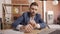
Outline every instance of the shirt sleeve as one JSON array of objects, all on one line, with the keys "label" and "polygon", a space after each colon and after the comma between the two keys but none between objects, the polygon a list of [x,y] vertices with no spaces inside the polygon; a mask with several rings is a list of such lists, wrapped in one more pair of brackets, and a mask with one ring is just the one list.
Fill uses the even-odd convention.
[{"label": "shirt sleeve", "polygon": [[15,30],[16,28],[19,24],[21,25],[20,22],[21,24],[23,20],[23,16],[25,15],[20,16],[17,20],[15,20],[12,24],[12,26]]},{"label": "shirt sleeve", "polygon": [[39,28],[40,28],[40,24],[37,24],[36,27]]},{"label": "shirt sleeve", "polygon": [[46,27],[46,23],[42,20],[40,14],[38,14],[38,24],[39,24],[41,29]]},{"label": "shirt sleeve", "polygon": [[20,30],[20,28],[24,25],[17,25],[16,29],[19,30]]}]

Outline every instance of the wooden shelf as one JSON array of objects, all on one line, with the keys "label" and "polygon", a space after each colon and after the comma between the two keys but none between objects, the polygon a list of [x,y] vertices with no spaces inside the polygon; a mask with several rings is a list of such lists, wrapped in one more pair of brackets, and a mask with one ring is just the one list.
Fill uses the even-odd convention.
[{"label": "wooden shelf", "polygon": [[[20,12],[27,10],[29,6],[29,4],[2,4],[3,12],[2,16],[3,14],[3,24],[2,22],[3,26],[3,29],[8,28],[8,30],[11,26],[7,23],[6,24],[5,15],[7,14],[11,14],[11,21],[13,21],[20,16],[21,16],[21,13],[16,14],[18,13],[14,14],[16,13],[13,13],[14,9],[13,11],[14,7],[17,7],[19,11]],[[11,9],[12,12],[10,13],[5,13],[7,10],[6,6],[7,8],[9,6],[13,7]],[[14,20],[14,18],[15,18],[15,19]],[[5,24],[4,25],[4,23],[5,23]],[[5,25],[6,25],[6,26],[5,27]]]},{"label": "wooden shelf", "polygon": [[26,6],[24,5],[29,6],[29,4],[28,4],[2,4],[5,6],[22,6],[20,5]]}]

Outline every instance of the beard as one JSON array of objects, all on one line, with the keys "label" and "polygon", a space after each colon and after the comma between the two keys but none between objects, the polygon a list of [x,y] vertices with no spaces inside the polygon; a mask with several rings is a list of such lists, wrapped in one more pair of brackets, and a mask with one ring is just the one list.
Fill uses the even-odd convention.
[{"label": "beard", "polygon": [[32,14],[30,15],[35,16],[36,13],[32,12],[30,13]]}]

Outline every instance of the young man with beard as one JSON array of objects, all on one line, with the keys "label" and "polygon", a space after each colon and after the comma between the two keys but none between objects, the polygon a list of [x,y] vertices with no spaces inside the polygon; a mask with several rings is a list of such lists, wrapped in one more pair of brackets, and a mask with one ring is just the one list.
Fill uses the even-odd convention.
[{"label": "young man with beard", "polygon": [[12,23],[13,28],[18,29],[16,30],[21,30],[25,32],[32,32],[33,29],[42,29],[46,27],[46,25],[42,19],[41,18],[40,14],[37,13],[38,11],[37,12],[38,8],[38,4],[36,2],[32,2],[34,3],[31,3],[29,10],[31,11],[23,13],[23,15],[19,17],[16,21],[13,22],[15,23]]}]

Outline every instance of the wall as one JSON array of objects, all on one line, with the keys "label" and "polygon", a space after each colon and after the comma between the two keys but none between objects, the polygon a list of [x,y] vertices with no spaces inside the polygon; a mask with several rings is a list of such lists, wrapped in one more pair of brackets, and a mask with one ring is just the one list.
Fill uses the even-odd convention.
[{"label": "wall", "polygon": [[2,3],[6,3],[11,4],[11,0],[0,0],[0,18],[2,18],[2,12],[3,14],[2,9]]},{"label": "wall", "polygon": [[12,0],[12,3],[15,4],[28,4],[28,0]]},{"label": "wall", "polygon": [[[52,22],[53,24],[55,19],[56,21],[57,19],[57,18],[60,13],[60,0],[58,4],[59,5],[53,5],[53,1],[46,1],[46,11],[53,11],[54,13],[54,15],[53,20],[54,18],[53,23],[51,20],[49,24]],[[49,22],[48,20],[47,22]]]},{"label": "wall", "polygon": [[[16,20],[20,16],[21,16],[23,12],[26,12],[29,9],[29,5],[28,6],[25,6],[25,5],[30,4],[28,3],[28,0],[12,0],[12,4],[18,4],[19,6],[14,6],[12,7],[12,12],[13,14],[12,15],[13,15],[12,17],[13,17],[13,20]],[[14,7],[16,8],[18,8],[19,11],[18,11],[18,13],[14,13],[15,11],[14,11]],[[25,4],[24,6],[22,6],[24,4]],[[15,19],[15,18],[17,18]],[[21,5],[22,4],[22,5]]]},{"label": "wall", "polygon": [[[33,0],[38,3],[39,6],[38,13],[41,14],[41,18],[44,19],[43,10],[42,6],[43,8],[42,3],[42,1],[37,0]],[[29,0],[12,0],[12,4],[29,4]],[[24,10],[21,12],[26,11],[30,8],[26,7],[24,7],[21,9],[19,10]],[[26,8],[27,8],[27,9],[26,10]]]},{"label": "wall", "polygon": [[0,0],[0,18],[2,18],[2,4],[4,0]]},{"label": "wall", "polygon": [[59,10],[58,14],[60,15],[60,0],[59,3]]},{"label": "wall", "polygon": [[44,19],[44,17],[43,13],[44,15],[43,10],[43,2],[38,0],[35,0],[38,4],[39,5],[38,8],[39,6],[38,13],[41,14],[41,18]]},{"label": "wall", "polygon": [[60,7],[60,3],[57,5],[53,5],[53,2],[52,4],[53,1],[46,1],[46,11],[53,11],[54,13],[54,19],[56,20],[59,14],[60,10],[59,5]]}]

